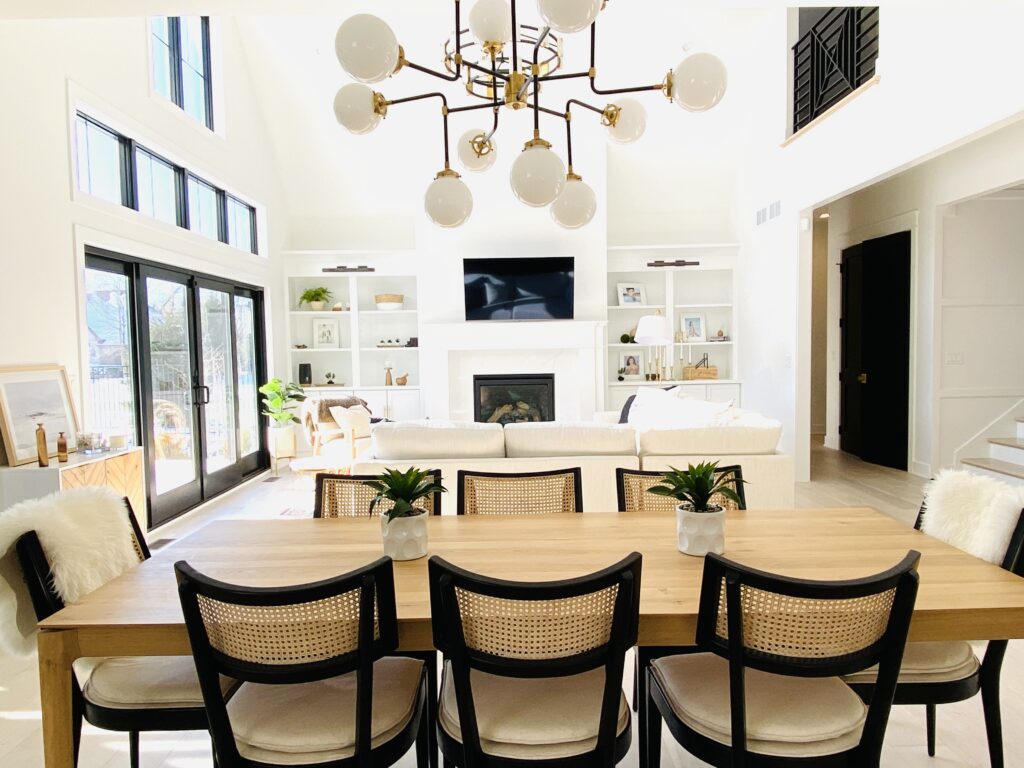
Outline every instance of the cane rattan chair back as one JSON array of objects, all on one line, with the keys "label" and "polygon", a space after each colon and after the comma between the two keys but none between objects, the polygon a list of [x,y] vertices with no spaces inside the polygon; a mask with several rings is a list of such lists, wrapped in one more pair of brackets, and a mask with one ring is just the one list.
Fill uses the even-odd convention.
[{"label": "cane rattan chair back", "polygon": [[512,678],[555,678],[576,675],[603,667],[605,676],[596,750],[589,756],[594,762],[577,762],[572,765],[603,764],[615,747],[621,697],[621,683],[625,653],[637,640],[642,557],[636,552],[603,571],[574,579],[555,582],[513,582],[484,577],[459,568],[434,555],[428,563],[434,643],[451,665],[463,744],[466,765],[487,765],[481,745],[470,680],[471,670]]},{"label": "cane rattan chair back", "polygon": [[[618,506],[618,511],[669,513],[674,513],[678,503],[674,498],[648,493],[650,488],[661,483],[665,476],[665,472],[636,470],[621,468],[616,468],[616,479]],[[710,503],[726,509],[747,509],[741,465],[718,467],[716,478],[730,473],[734,480],[734,489],[740,500],[739,504],[719,493],[712,496]]]},{"label": "cane rattan chair back", "polygon": [[457,511],[458,515],[469,514],[492,515],[565,513],[582,512],[582,482],[581,469],[576,467],[560,470],[519,473],[497,473],[462,470],[458,471]]},{"label": "cane rattan chair back", "polygon": [[870,765],[880,752],[917,592],[918,580],[916,570],[920,555],[912,550],[896,567],[875,576],[840,582],[824,582],[787,578],[751,569],[711,553],[705,559],[697,629],[697,646],[729,660],[732,716],[732,750],[746,751],[743,669],[747,667],[777,674],[804,677],[836,677],[879,665],[878,683],[862,733],[860,750]]},{"label": "cane rattan chair back", "polygon": [[[377,493],[367,482],[377,480],[377,475],[339,475],[319,472],[316,476],[316,484],[314,514],[314,518],[360,517],[371,515],[370,506]],[[422,507],[428,514],[441,515],[441,492],[434,492],[420,501]],[[373,515],[379,515],[390,509],[393,503],[385,500],[373,510]],[[435,483],[441,484],[441,470],[430,470]]]},{"label": "cane rattan chair back", "polygon": [[259,588],[230,585],[201,574],[182,560],[175,564],[180,599],[220,765],[247,765],[239,756],[219,680],[222,675],[248,683],[277,684],[308,683],[357,672],[357,755],[369,748],[369,720],[372,703],[372,672],[374,662],[398,649],[398,637],[392,560],[386,557],[347,574],[312,584],[275,588]]}]

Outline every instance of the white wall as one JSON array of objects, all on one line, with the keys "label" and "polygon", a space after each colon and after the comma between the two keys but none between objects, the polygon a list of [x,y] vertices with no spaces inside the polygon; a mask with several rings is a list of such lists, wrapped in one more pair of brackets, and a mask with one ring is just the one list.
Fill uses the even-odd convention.
[{"label": "white wall", "polygon": [[[229,19],[214,19],[215,71],[223,86],[214,119],[224,128],[214,135],[150,90],[148,24],[144,17],[127,18],[23,21],[0,21],[0,102],[6,106],[0,125],[0,167],[5,169],[0,195],[0,252],[4,270],[0,299],[8,329],[0,346],[0,365],[55,362],[68,367],[77,397],[81,381],[84,311],[79,304],[84,245],[94,245],[269,287],[271,310],[281,289],[276,257],[286,229],[275,213],[281,208],[277,171],[265,152],[266,137],[234,23]],[[103,120],[259,206],[263,254],[255,256],[77,192],[73,178],[72,125],[76,108]]]},{"label": "white wall", "polygon": [[[784,447],[797,451],[797,480],[809,478],[811,347],[811,237],[800,225],[814,208],[1019,117],[1024,109],[1024,91],[1020,87],[1016,36],[1024,21],[1024,6],[990,2],[932,4],[925,13],[921,4],[889,2],[881,5],[880,82],[817,125],[783,146],[787,132],[788,52],[784,45],[790,25],[787,9],[768,10],[761,40],[748,54],[763,63],[759,73],[761,87],[748,103],[748,120],[763,128],[746,148],[740,186],[741,258],[740,279],[744,308],[739,330],[745,340],[740,349],[745,404],[785,421]],[[931,445],[930,410],[936,387],[932,372],[935,281],[934,262],[922,257],[916,279],[918,291],[915,316],[921,376],[917,383],[918,444]],[[754,225],[754,212],[776,200],[781,202],[782,216],[760,227]],[[1011,165],[1021,156],[1019,144],[1005,149]],[[972,170],[969,184],[980,183],[979,175]],[[914,471],[925,472],[931,469],[919,464]]]},{"label": "white wall", "polygon": [[909,229],[912,236],[914,322],[918,323],[912,362],[915,371],[914,422],[911,438],[912,470],[924,476],[952,463],[954,449],[1024,396],[1024,344],[1018,331],[1024,318],[1020,288],[1024,283],[1024,193],[1005,193],[992,199],[957,203],[1024,180],[1024,123],[1020,121],[830,205],[829,342],[829,443],[837,445],[840,281],[836,266],[842,248],[864,239]]},{"label": "white wall", "polygon": [[828,328],[828,274],[829,252],[828,245],[829,219],[823,219],[815,215],[813,222],[812,267],[812,280],[811,401],[810,429],[812,435],[824,435],[826,428],[828,358],[827,332]]}]

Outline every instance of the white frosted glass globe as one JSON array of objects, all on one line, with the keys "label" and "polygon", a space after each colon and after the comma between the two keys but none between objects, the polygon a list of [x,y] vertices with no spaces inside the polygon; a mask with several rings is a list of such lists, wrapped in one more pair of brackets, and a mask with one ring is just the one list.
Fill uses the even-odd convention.
[{"label": "white frosted glass globe", "polygon": [[477,40],[482,43],[495,43],[504,44],[509,42],[512,38],[511,8],[506,0],[477,0],[470,11],[469,18],[469,26],[472,33]]},{"label": "white frosted glass globe", "polygon": [[695,53],[683,60],[673,72],[672,98],[680,107],[689,111],[698,112],[709,110],[720,102],[726,90],[727,84],[727,71],[721,60],[710,53]]},{"label": "white frosted glass globe", "polygon": [[474,139],[484,136],[488,133],[481,129],[470,129],[461,135],[457,144],[457,152],[461,165],[468,170],[474,172],[480,172],[489,169],[495,163],[497,147],[494,138],[490,139],[490,150],[479,156],[474,147]]},{"label": "white frosted glass globe", "polygon": [[337,56],[344,70],[357,80],[364,83],[374,83],[382,81],[394,72],[399,60],[399,45],[393,32],[387,23],[375,16],[368,14],[357,14],[343,22],[337,32],[335,42]]},{"label": "white frosted glass globe", "polygon": [[374,111],[374,92],[368,86],[358,83],[350,83],[339,89],[335,97],[333,106],[335,115],[338,122],[355,135],[368,133],[377,127],[382,117]]},{"label": "white frosted glass globe", "polygon": [[553,220],[564,228],[575,229],[582,227],[591,221],[596,212],[597,202],[595,193],[591,187],[579,179],[570,178],[566,182],[562,191],[551,205],[550,212]]},{"label": "white frosted glass globe", "polygon": [[635,141],[643,135],[646,127],[646,111],[642,104],[633,98],[619,98],[614,104],[620,109],[615,124],[607,127],[610,138],[619,143],[630,143]]},{"label": "white frosted glass globe", "polygon": [[538,10],[547,25],[557,32],[564,33],[573,33],[581,31],[592,24],[596,18],[601,8],[603,0],[538,0]]},{"label": "white frosted glass globe", "polygon": [[437,225],[448,228],[457,227],[464,223],[469,217],[473,208],[473,200],[471,192],[467,185],[457,176],[439,176],[428,187],[425,194],[425,211],[432,221]]},{"label": "white frosted glass globe", "polygon": [[538,145],[527,147],[514,161],[510,174],[511,186],[516,197],[525,204],[535,207],[547,206],[560,194],[565,183],[566,169],[558,155],[549,148]]}]

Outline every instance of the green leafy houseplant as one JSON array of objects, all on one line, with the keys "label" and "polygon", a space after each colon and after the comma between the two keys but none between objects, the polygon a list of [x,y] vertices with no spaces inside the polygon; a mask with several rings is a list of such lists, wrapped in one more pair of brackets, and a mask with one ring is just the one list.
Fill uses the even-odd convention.
[{"label": "green leafy houseplant", "polygon": [[686,471],[671,467],[660,484],[649,488],[649,492],[657,495],[675,498],[682,504],[689,504],[696,513],[718,512],[718,508],[710,508],[710,501],[717,493],[738,504],[740,499],[735,489],[736,479],[733,472],[724,472],[717,475],[718,462],[701,462],[695,466],[690,464]]},{"label": "green leafy houseplant", "polygon": [[326,287],[315,287],[306,289],[301,295],[299,301],[300,305],[307,303],[320,302],[328,302],[332,296],[331,291]]},{"label": "green leafy houseplant", "polygon": [[425,513],[422,509],[415,506],[416,502],[436,492],[448,492],[445,488],[434,480],[434,476],[430,472],[411,467],[404,472],[396,469],[385,469],[376,479],[366,483],[378,493],[371,502],[370,509],[371,514],[384,501],[393,501],[393,507],[383,513],[389,522],[397,518],[410,517]]},{"label": "green leafy houseplant", "polygon": [[293,409],[297,403],[304,401],[306,397],[302,388],[296,384],[292,383],[284,384],[280,379],[274,378],[260,387],[259,392],[265,397],[262,401],[264,409],[261,413],[273,421],[275,426],[283,427],[293,423],[300,423],[300,419],[293,413]]}]

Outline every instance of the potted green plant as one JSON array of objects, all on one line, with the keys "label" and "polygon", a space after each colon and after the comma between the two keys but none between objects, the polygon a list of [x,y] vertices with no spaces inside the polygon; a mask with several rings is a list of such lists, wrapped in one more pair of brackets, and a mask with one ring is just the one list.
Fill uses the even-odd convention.
[{"label": "potted green plant", "polygon": [[294,430],[290,428],[293,423],[300,423],[300,419],[294,414],[294,408],[306,398],[304,391],[299,385],[292,383],[284,384],[280,379],[274,378],[261,386],[258,391],[264,396],[262,403],[263,407],[262,414],[271,421],[268,444],[272,459],[294,458],[296,451]]},{"label": "potted green plant", "polygon": [[384,554],[395,560],[414,560],[427,555],[427,513],[423,508],[416,506],[418,502],[436,492],[446,492],[445,488],[435,481],[434,474],[411,466],[405,471],[388,468],[367,484],[378,493],[370,504],[370,514],[382,504],[391,502],[390,508],[384,510],[381,515],[382,542]]},{"label": "potted green plant", "polygon": [[299,299],[299,304],[309,304],[311,311],[322,311],[327,301],[331,299],[332,295],[331,291],[326,287],[321,286],[306,289],[301,295]]},{"label": "potted green plant", "polygon": [[741,502],[736,490],[736,479],[733,472],[718,472],[718,462],[701,462],[695,466],[690,463],[686,471],[671,467],[659,485],[652,486],[648,491],[654,494],[673,498],[679,501],[677,508],[677,544],[680,551],[688,555],[703,556],[710,552],[721,555],[724,551],[724,533],[725,511],[719,506],[712,504],[712,500],[717,494],[737,503]]}]

